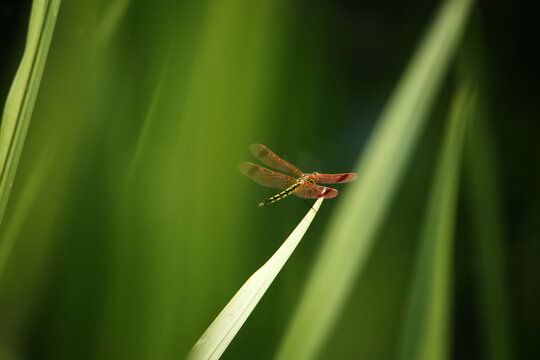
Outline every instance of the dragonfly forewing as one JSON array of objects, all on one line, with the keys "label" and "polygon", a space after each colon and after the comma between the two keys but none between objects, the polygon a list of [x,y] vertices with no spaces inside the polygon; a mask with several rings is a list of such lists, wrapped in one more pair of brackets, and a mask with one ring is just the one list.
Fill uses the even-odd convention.
[{"label": "dragonfly forewing", "polygon": [[256,164],[247,162],[245,162],[238,165],[239,170],[245,175],[253,180],[257,183],[264,186],[279,189],[285,189],[291,186],[297,182],[297,180],[290,176],[272,171]]},{"label": "dragonfly forewing", "polygon": [[274,153],[267,147],[261,144],[253,144],[249,147],[254,156],[258,158],[261,162],[268,166],[280,171],[284,172],[289,173],[298,177],[302,175],[302,171],[301,171],[296,167],[288,162],[282,159]]}]

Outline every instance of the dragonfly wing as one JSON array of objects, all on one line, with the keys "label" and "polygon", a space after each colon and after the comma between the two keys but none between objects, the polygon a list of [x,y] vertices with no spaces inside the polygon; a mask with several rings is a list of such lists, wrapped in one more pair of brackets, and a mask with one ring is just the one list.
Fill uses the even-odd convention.
[{"label": "dragonfly wing", "polygon": [[338,191],[335,189],[327,187],[315,185],[316,184],[307,184],[297,191],[293,193],[299,197],[309,199],[317,199],[322,197],[326,199],[333,198],[338,195]]},{"label": "dragonfly wing", "polygon": [[343,173],[341,174],[317,174],[316,181],[315,179],[316,182],[325,184],[344,183],[349,182],[355,180],[359,176],[355,173]]},{"label": "dragonfly wing", "polygon": [[286,161],[282,159],[274,153],[267,147],[261,144],[252,144],[250,147],[251,152],[263,163],[268,166],[280,171],[292,174],[298,177],[302,175],[302,172],[298,168]]},{"label": "dragonfly wing", "polygon": [[283,174],[281,174],[252,163],[245,162],[238,165],[239,170],[245,175],[253,180],[257,183],[261,185],[273,188],[281,189],[285,189],[297,182],[297,180],[290,176]]}]

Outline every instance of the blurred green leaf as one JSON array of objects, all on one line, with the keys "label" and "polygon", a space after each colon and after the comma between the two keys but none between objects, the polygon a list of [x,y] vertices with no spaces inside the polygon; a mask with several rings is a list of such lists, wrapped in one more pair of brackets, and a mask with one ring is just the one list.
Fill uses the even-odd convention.
[{"label": "blurred green leaf", "polygon": [[287,261],[290,257],[302,238],[320,207],[324,198],[319,198],[307,214],[272,257],[258,270],[250,277],[216,318],[194,346],[187,358],[192,360],[201,359],[218,359],[225,350],[243,324]]},{"label": "blurred green leaf", "polygon": [[469,84],[462,84],[456,93],[448,122],[435,176],[426,211],[419,253],[403,330],[399,356],[400,360],[425,359],[447,359],[449,354],[451,283],[454,226],[460,170],[460,165],[464,134],[467,122],[471,115],[475,100]]},{"label": "blurred green leaf", "polygon": [[114,0],[107,3],[107,8],[103,15],[99,24],[97,27],[96,38],[97,43],[101,45],[105,45],[109,43],[112,37],[116,32],[118,27],[122,21],[125,17],[125,14],[128,8],[131,3],[131,0]]},{"label": "blurred green leaf", "polygon": [[53,33],[60,4],[60,0],[42,1],[33,1],[33,3],[29,25],[26,45],[24,53],[6,100],[0,131],[0,223],[3,216],[22,149],[35,102]]},{"label": "blurred green leaf", "polygon": [[2,231],[2,240],[0,243],[0,279],[8,260],[17,236],[23,226],[24,222],[27,218],[30,209],[39,193],[42,189],[44,178],[47,173],[56,154],[52,154],[50,150],[45,150],[40,154],[40,158],[33,170],[33,176],[26,179],[22,192],[12,211],[12,216],[4,225]]},{"label": "blurred green leaf", "polygon": [[[19,160],[34,107],[55,26],[61,0],[41,1],[36,0],[33,3],[24,53],[6,100],[0,131],[0,225],[2,222]],[[0,248],[0,273],[9,254],[13,243],[3,241]]]},{"label": "blurred green leaf", "polygon": [[343,307],[355,279],[364,265],[373,245],[379,228],[383,221],[396,188],[400,181],[426,121],[429,110],[437,94],[465,27],[472,3],[468,0],[451,0],[443,3],[412,60],[384,110],[365,151],[356,168],[360,178],[346,190],[327,232],[323,244],[297,311],[282,344],[277,357],[281,359],[306,359],[313,358],[321,346]]},{"label": "blurred green leaf", "polygon": [[489,110],[492,104],[488,103],[488,92],[484,43],[479,20],[475,18],[470,33],[460,54],[459,63],[460,77],[473,78],[478,87],[478,97],[475,108],[474,121],[468,130],[464,158],[464,191],[468,213],[471,223],[471,241],[466,242],[472,254],[476,296],[476,303],[483,344],[481,356],[493,360],[506,360],[516,358],[514,326],[511,312],[510,289],[507,277],[507,249],[504,244],[505,222],[502,210],[499,159],[496,149],[497,145],[492,125],[490,121],[492,117]]},{"label": "blurred green leaf", "polygon": [[482,334],[487,358],[503,360],[515,358],[514,353],[513,334],[507,281],[506,277],[505,252],[502,229],[503,225],[499,196],[498,174],[496,170],[496,157],[493,153],[494,149],[491,131],[487,123],[485,114],[479,109],[467,143],[465,163],[467,171],[465,186],[469,207],[470,215],[473,222],[473,235],[474,239],[471,243],[477,282],[478,309],[482,323]]},{"label": "blurred green leaf", "polygon": [[[269,90],[281,65],[282,30],[287,28],[284,15],[289,5],[275,2],[244,1],[162,2],[154,9],[154,3],[134,3],[129,15],[136,14],[134,28],[153,29],[158,22],[163,28],[163,34],[142,37],[148,42],[143,52],[135,41],[130,48],[136,60],[131,73],[138,81],[145,75],[149,80],[144,90],[127,84],[128,91],[135,88],[138,104],[137,122],[120,112],[124,124],[111,133],[108,154],[119,154],[114,164],[121,169],[111,181],[111,193],[118,194],[115,181],[123,177],[121,195],[113,199],[114,236],[109,242],[112,264],[108,273],[99,339],[100,357],[109,356],[114,347],[113,358],[169,358],[188,352],[202,332],[228,300],[227,295],[238,286],[238,279],[246,280],[249,261],[254,252],[252,237],[240,235],[253,229],[253,218],[247,213],[251,207],[241,200],[249,195],[235,164],[248,154],[245,147],[266,124],[260,120],[266,113]],[[111,75],[122,73],[131,59],[121,54]],[[148,74],[141,59],[155,65]],[[134,130],[131,139],[124,136],[126,127]],[[146,19],[147,12],[155,19],[149,23]],[[123,139],[125,148],[117,151]],[[119,84],[112,81],[111,86],[115,89]],[[177,333],[180,323],[182,335]],[[122,83],[124,75],[117,78]]]}]

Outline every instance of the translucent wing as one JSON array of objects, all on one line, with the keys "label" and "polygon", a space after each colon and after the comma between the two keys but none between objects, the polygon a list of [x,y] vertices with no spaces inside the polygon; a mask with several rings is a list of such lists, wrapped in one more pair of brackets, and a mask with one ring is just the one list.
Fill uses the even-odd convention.
[{"label": "translucent wing", "polygon": [[306,185],[303,185],[301,189],[293,193],[299,197],[309,199],[317,199],[321,197],[327,199],[336,197],[338,195],[338,191],[332,188],[321,186],[310,183]]},{"label": "translucent wing", "polygon": [[290,176],[283,174],[281,174],[252,163],[245,162],[238,165],[239,170],[245,175],[253,180],[257,183],[261,185],[273,188],[281,189],[285,189],[297,182],[297,180]]},{"label": "translucent wing", "polygon": [[340,174],[317,174],[314,180],[319,183],[327,184],[340,183],[344,183],[352,181],[356,179],[357,179],[358,175],[355,173],[344,173]]},{"label": "translucent wing", "polygon": [[286,161],[282,159],[274,153],[267,147],[261,144],[253,144],[249,147],[254,156],[256,156],[261,162],[270,167],[280,171],[292,174],[298,177],[302,175],[302,172],[298,168]]}]

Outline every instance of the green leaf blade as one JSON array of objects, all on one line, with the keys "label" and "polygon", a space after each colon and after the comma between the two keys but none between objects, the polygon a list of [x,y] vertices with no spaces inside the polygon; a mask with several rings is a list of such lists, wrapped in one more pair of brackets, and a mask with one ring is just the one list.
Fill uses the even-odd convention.
[{"label": "green leaf blade", "polygon": [[474,103],[474,97],[468,84],[463,84],[456,93],[447,129],[426,211],[420,247],[420,252],[415,273],[399,350],[399,360],[423,359],[444,359],[448,357],[450,340],[450,312],[453,239],[460,168],[465,129]]},{"label": "green leaf blade", "polygon": [[258,270],[253,274],[239,290],[196,343],[188,356],[188,360],[209,359],[218,359],[225,350],[273,281],[294,251],[305,233],[321,205],[323,198],[319,198],[312,208],[272,257]]},{"label": "green leaf blade", "polygon": [[50,1],[34,1],[31,13],[25,50],[20,64],[7,97],[4,109],[0,131],[0,225],[3,218],[18,163],[34,106],[52,37],[61,0],[52,0]]}]

